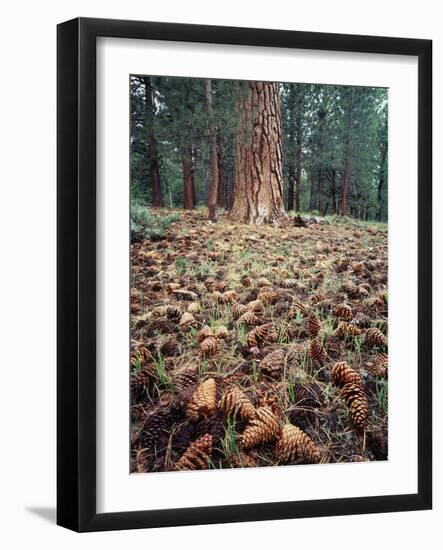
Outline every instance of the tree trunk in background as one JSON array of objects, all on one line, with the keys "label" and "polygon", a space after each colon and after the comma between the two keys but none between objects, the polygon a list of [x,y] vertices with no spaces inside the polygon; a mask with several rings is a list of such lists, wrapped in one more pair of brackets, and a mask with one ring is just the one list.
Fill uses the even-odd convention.
[{"label": "tree trunk in background", "polygon": [[318,173],[318,195],[319,199],[318,204],[318,209],[320,213],[320,214],[324,215],[324,195],[323,197],[324,182],[323,178],[324,174],[324,170],[321,168],[319,168]]},{"label": "tree trunk in background", "polygon": [[350,178],[350,168],[351,146],[351,137],[350,135],[352,119],[352,96],[353,92],[351,88],[347,93],[348,95],[345,110],[346,123],[345,124],[345,155],[344,164],[343,181],[341,201],[340,212],[341,216],[347,216],[349,212]]},{"label": "tree trunk in background", "polygon": [[382,217],[382,195],[383,189],[385,185],[386,173],[386,166],[387,146],[387,142],[383,143],[381,158],[379,178],[378,186],[377,191],[377,201],[378,205],[377,209],[376,218],[377,221],[381,221]]},{"label": "tree trunk in background", "polygon": [[290,84],[288,107],[289,113],[289,137],[287,161],[288,167],[288,185],[287,208],[288,212],[294,210],[294,199],[295,173],[295,120],[296,116],[295,109],[295,97],[296,93],[294,84]]},{"label": "tree trunk in background", "polygon": [[295,206],[296,212],[300,212],[301,179],[302,165],[302,94],[299,89],[298,94],[297,110],[296,139],[297,156],[296,167],[296,179]]},{"label": "tree trunk in background", "polygon": [[152,194],[152,204],[155,208],[163,205],[162,195],[160,182],[159,165],[157,143],[154,128],[154,111],[152,87],[150,77],[144,77],[145,91],[145,123],[147,127],[148,149],[150,183]]},{"label": "tree trunk in background", "polygon": [[310,189],[310,196],[309,209],[313,211],[316,207],[315,185],[315,168],[312,168],[311,176],[310,178],[311,182]]},{"label": "tree trunk in background", "polygon": [[239,101],[239,129],[236,141],[236,156],[233,204],[229,215],[230,219],[236,222],[259,225],[263,224],[278,223],[285,218],[283,199],[282,178],[282,138],[279,87],[278,83],[264,82],[248,82],[248,94]]},{"label": "tree trunk in background", "polygon": [[210,185],[208,199],[208,217],[210,221],[215,222],[217,218],[217,213],[216,208],[217,206],[219,182],[218,167],[217,140],[212,101],[212,85],[211,80],[207,79],[206,82],[206,100],[208,116],[208,138],[210,153]]},{"label": "tree trunk in background", "polygon": [[332,214],[336,214],[337,213],[336,200],[336,170],[332,168],[331,172],[328,172],[328,179],[330,180],[331,186],[331,208]]},{"label": "tree trunk in background", "polygon": [[225,209],[226,207],[226,193],[224,173],[223,166],[223,146],[222,139],[218,133],[217,138],[217,155],[218,177],[218,196],[217,203],[219,207]]},{"label": "tree trunk in background", "polygon": [[193,174],[194,171],[192,153],[192,148],[188,146],[183,148],[182,153],[182,161],[183,183],[183,205],[184,209],[193,209],[195,206],[194,175]]}]

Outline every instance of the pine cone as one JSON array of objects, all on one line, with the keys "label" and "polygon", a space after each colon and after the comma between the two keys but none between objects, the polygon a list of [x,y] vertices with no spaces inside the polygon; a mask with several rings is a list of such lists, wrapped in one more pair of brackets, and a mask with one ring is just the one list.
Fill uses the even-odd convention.
[{"label": "pine cone", "polygon": [[218,346],[217,340],[215,337],[209,336],[211,337],[208,337],[200,343],[200,350],[203,356],[212,356],[217,352]]},{"label": "pine cone", "polygon": [[277,419],[269,407],[261,407],[256,410],[256,417],[251,420],[242,434],[241,439],[243,448],[246,449],[271,441],[278,437],[280,431],[280,427]]},{"label": "pine cone", "polygon": [[214,335],[213,329],[208,326],[203,326],[199,331],[197,334],[197,342],[200,343],[204,341],[205,339]]},{"label": "pine cone", "polygon": [[190,419],[195,421],[199,418],[213,415],[216,409],[216,384],[214,378],[210,378],[199,384],[194,392],[187,407],[187,415]]},{"label": "pine cone", "polygon": [[195,433],[196,439],[206,434],[212,435],[213,450],[221,447],[221,442],[225,435],[225,430],[221,416],[215,415],[199,420],[195,425]]},{"label": "pine cone", "polygon": [[249,310],[248,306],[244,305],[240,303],[238,303],[233,306],[231,310],[232,318],[235,320],[239,319],[241,316]]},{"label": "pine cone", "polygon": [[343,386],[347,384],[351,384],[358,385],[362,386],[363,382],[361,377],[358,372],[353,369],[348,363],[343,361],[335,363],[332,368],[331,375],[333,380],[335,384],[339,386]]},{"label": "pine cone", "polygon": [[248,333],[247,338],[247,345],[250,347],[259,346],[276,342],[278,338],[278,334],[271,322],[257,327]]},{"label": "pine cone", "polygon": [[369,362],[365,363],[364,367],[367,372],[373,376],[381,377],[385,377],[387,372],[388,364],[388,356],[383,353],[377,356],[373,362]]},{"label": "pine cone", "polygon": [[265,308],[263,302],[260,302],[262,301],[257,299],[248,303],[248,309],[252,311],[257,315],[263,315],[265,312]]},{"label": "pine cone", "polygon": [[223,293],[220,298],[219,301],[224,304],[231,304],[238,300],[238,295],[236,291],[230,290]]},{"label": "pine cone", "polygon": [[323,366],[327,359],[327,355],[320,341],[316,339],[309,342],[309,353],[311,358],[314,363],[318,363],[319,365]]},{"label": "pine cone", "polygon": [[222,325],[223,326],[218,326],[215,330],[215,331],[214,335],[216,339],[221,340],[225,340],[229,339],[230,334],[229,333],[229,329],[228,331],[227,327]]},{"label": "pine cone", "polygon": [[236,386],[232,386],[224,392],[221,400],[220,407],[221,410],[224,414],[232,416],[236,415],[245,420],[250,420],[256,416],[256,410],[250,401],[243,392]]},{"label": "pine cone", "polygon": [[131,366],[135,368],[140,367],[148,361],[152,359],[152,355],[146,346],[141,345],[131,352]]},{"label": "pine cone", "polygon": [[180,329],[184,331],[188,331],[191,327],[196,328],[197,324],[197,322],[193,315],[190,313],[186,312],[184,313],[183,313],[180,319],[179,324]]},{"label": "pine cone", "polygon": [[271,286],[271,282],[266,278],[264,277],[260,277],[257,281],[256,283],[257,287],[269,287]]},{"label": "pine cone", "polygon": [[212,452],[212,435],[206,434],[191,444],[175,465],[177,470],[199,470],[208,468],[210,456]]},{"label": "pine cone", "polygon": [[332,335],[328,337],[326,345],[326,349],[329,356],[333,357],[337,357],[341,354],[342,346],[340,338],[336,336]]},{"label": "pine cone", "polygon": [[307,350],[304,344],[300,343],[295,343],[288,347],[287,350],[286,361],[288,364],[293,363],[298,364],[305,361],[307,354]]},{"label": "pine cone", "polygon": [[280,375],[284,368],[286,355],[283,349],[278,349],[266,355],[260,363],[260,370],[269,376],[274,377]]},{"label": "pine cone", "polygon": [[179,321],[181,317],[182,313],[182,312],[178,307],[174,306],[167,306],[166,317],[171,320],[175,321]]},{"label": "pine cone", "polygon": [[253,311],[247,310],[246,312],[239,317],[236,324],[239,326],[244,325],[249,327],[257,325],[259,321],[259,319]]},{"label": "pine cone", "polygon": [[214,292],[216,289],[217,291],[217,283],[215,279],[213,278],[207,278],[204,283],[204,284],[206,288],[209,292]]},{"label": "pine cone", "polygon": [[277,292],[271,288],[267,289],[265,289],[259,292],[259,293],[257,297],[264,305],[270,305],[275,304],[278,300],[279,296]]},{"label": "pine cone", "polygon": [[191,302],[188,306],[186,311],[192,314],[197,314],[201,313],[201,306],[199,302]]},{"label": "pine cone", "polygon": [[174,387],[177,393],[180,393],[191,386],[193,386],[197,381],[198,375],[197,368],[194,366],[190,367],[184,367],[176,371],[172,379]]},{"label": "pine cone", "polygon": [[160,347],[160,351],[163,356],[174,356],[178,354],[179,352],[179,344],[177,340],[174,336],[171,337],[167,339]]},{"label": "pine cone", "polygon": [[304,305],[299,299],[295,298],[289,310],[288,315],[289,318],[294,318],[298,316],[299,315],[306,315],[307,311],[306,307]]},{"label": "pine cone", "polygon": [[335,307],[333,312],[334,316],[341,319],[346,321],[350,321],[353,317],[353,313],[352,308],[348,305],[344,303]]},{"label": "pine cone", "polygon": [[351,337],[360,335],[361,334],[361,330],[356,326],[350,323],[345,321],[341,321],[336,329],[334,333],[335,335],[343,338],[346,337],[351,336]]},{"label": "pine cone", "polygon": [[157,379],[157,375],[155,367],[151,363],[143,366],[140,370],[131,372],[130,385],[131,397],[133,402],[138,402],[143,401],[147,394],[153,382]]},{"label": "pine cone", "polygon": [[158,446],[166,443],[172,428],[174,420],[169,407],[159,407],[148,415],[142,429],[141,439],[143,444],[149,447],[154,446]]},{"label": "pine cone", "polygon": [[240,280],[241,283],[243,287],[247,287],[251,286],[251,279],[249,276],[245,275],[243,275]]},{"label": "pine cone", "polygon": [[365,334],[365,342],[368,346],[373,347],[387,348],[388,342],[386,336],[377,328],[369,328]]},{"label": "pine cone", "polygon": [[276,445],[276,455],[281,461],[288,462],[298,459],[305,459],[317,464],[320,460],[320,453],[311,438],[306,433],[296,426],[291,424],[285,424],[282,430],[281,436]]},{"label": "pine cone", "polygon": [[298,286],[298,282],[297,279],[289,278],[287,279],[283,279],[278,282],[278,286],[282,287],[280,288],[290,289],[295,288]]},{"label": "pine cone", "polygon": [[312,312],[307,319],[306,324],[306,329],[308,333],[311,337],[316,337],[319,333],[321,329],[321,322],[316,313]]},{"label": "pine cone", "polygon": [[151,311],[151,317],[153,318],[157,318],[166,316],[168,310],[168,306],[164,305],[160,306],[158,306],[154,307]]},{"label": "pine cone", "polygon": [[352,422],[357,429],[363,430],[367,427],[368,421],[368,403],[367,398],[361,386],[356,384],[348,383],[341,388],[341,396],[345,401],[349,409]]},{"label": "pine cone", "polygon": [[256,467],[257,465],[255,459],[242,451],[239,451],[238,454],[232,454],[229,458],[229,463],[232,468],[241,468]]},{"label": "pine cone", "polygon": [[351,282],[346,282],[341,286],[340,290],[344,292],[351,298],[358,298],[359,296],[359,291],[358,286]]}]

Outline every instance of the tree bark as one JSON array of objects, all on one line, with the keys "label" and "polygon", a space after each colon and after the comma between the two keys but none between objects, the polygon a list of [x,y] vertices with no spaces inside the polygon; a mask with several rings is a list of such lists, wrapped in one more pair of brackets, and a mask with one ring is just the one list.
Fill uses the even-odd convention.
[{"label": "tree bark", "polygon": [[278,223],[285,218],[282,185],[282,139],[279,88],[278,83],[262,82],[249,82],[247,96],[239,100],[239,129],[236,140],[236,157],[233,204],[229,215],[230,219],[236,222],[259,225],[264,224]]},{"label": "tree bark", "polygon": [[381,221],[382,217],[382,195],[383,189],[385,185],[386,173],[386,168],[385,163],[386,165],[387,147],[387,142],[384,142],[382,146],[381,161],[380,166],[379,179],[377,191],[377,201],[378,205],[377,209],[376,218],[377,221]]},{"label": "tree bark", "polygon": [[208,217],[210,221],[215,222],[217,219],[217,212],[218,188],[219,184],[218,167],[217,140],[212,101],[212,84],[210,79],[206,79],[206,99],[208,115],[208,137],[210,152],[210,186],[208,198]]},{"label": "tree bark", "polygon": [[223,166],[223,146],[222,139],[218,133],[217,138],[217,156],[218,178],[218,196],[217,203],[219,207],[225,209],[226,207],[226,194],[224,173]]},{"label": "tree bark", "polygon": [[162,193],[161,189],[159,169],[159,164],[157,144],[154,127],[154,110],[152,86],[150,77],[144,77],[145,91],[145,123],[147,126],[148,150],[149,168],[149,174],[152,197],[152,205],[155,207],[159,207],[163,205]]},{"label": "tree bark", "polygon": [[192,209],[195,207],[194,176],[194,171],[192,153],[192,148],[188,146],[182,149],[182,161],[183,183],[183,205],[184,209]]},{"label": "tree bark", "polygon": [[350,168],[351,146],[351,136],[350,136],[352,117],[352,89],[349,90],[345,108],[346,125],[345,126],[345,153],[343,177],[343,181],[340,212],[342,216],[347,216],[349,212],[350,177]]},{"label": "tree bark", "polygon": [[297,159],[296,166],[296,177],[295,206],[296,212],[299,213],[300,211],[301,180],[302,164],[302,94],[299,89],[298,96],[298,102],[296,132]]},{"label": "tree bark", "polygon": [[295,111],[295,97],[296,93],[294,84],[290,84],[288,104],[289,116],[289,156],[287,156],[288,172],[288,185],[287,208],[288,212],[294,210],[294,191],[296,174],[295,176],[295,120],[296,116]]}]

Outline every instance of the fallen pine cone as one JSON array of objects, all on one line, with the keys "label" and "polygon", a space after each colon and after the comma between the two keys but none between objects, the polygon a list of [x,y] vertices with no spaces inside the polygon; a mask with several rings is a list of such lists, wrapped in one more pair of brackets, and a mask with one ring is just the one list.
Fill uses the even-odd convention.
[{"label": "fallen pine cone", "polygon": [[271,322],[257,327],[248,333],[247,338],[247,344],[249,347],[260,346],[264,344],[268,344],[276,342],[278,338],[278,334]]},{"label": "fallen pine cone", "polygon": [[386,336],[377,328],[369,328],[365,334],[365,344],[371,347],[387,348],[388,342]]},{"label": "fallen pine cone", "polygon": [[214,414],[216,407],[216,383],[214,378],[210,378],[199,384],[194,392],[187,407],[187,415],[190,419],[195,421],[200,417],[206,417]]},{"label": "fallen pine cone", "polygon": [[199,470],[208,468],[210,456],[212,452],[212,435],[206,434],[192,443],[178,461],[176,462],[175,466],[177,470]]},{"label": "fallen pine cone", "polygon": [[342,361],[334,364],[332,368],[331,375],[333,380],[336,385],[341,386],[348,384],[362,385],[363,381],[361,377],[358,372],[353,369],[348,363]]},{"label": "fallen pine cone", "polygon": [[296,426],[291,424],[285,424],[282,430],[281,436],[277,443],[275,452],[277,457],[282,461],[287,462],[299,459],[306,459],[314,463],[318,463],[320,460],[320,453],[311,438],[302,430]]},{"label": "fallen pine cone", "polygon": [[243,392],[236,386],[232,386],[226,390],[223,395],[220,404],[220,410],[226,414],[232,416],[236,415],[245,420],[250,420],[256,416],[256,410],[250,401]]},{"label": "fallen pine cone", "polygon": [[210,336],[206,338],[200,343],[200,350],[203,356],[213,356],[217,352],[218,346],[217,340],[214,336]]},{"label": "fallen pine cone", "polygon": [[277,438],[280,432],[280,427],[277,419],[269,407],[261,407],[256,410],[256,417],[251,420],[244,431],[241,437],[241,442],[244,449],[248,449],[275,439]]},{"label": "fallen pine cone", "polygon": [[266,355],[260,363],[260,370],[269,376],[274,377],[280,375],[283,370],[285,363],[286,354],[283,349],[278,349]]},{"label": "fallen pine cone", "polygon": [[367,398],[361,386],[357,384],[347,383],[341,390],[341,395],[349,408],[351,419],[355,427],[360,430],[364,430],[367,426],[368,422],[368,403]]},{"label": "fallen pine cone", "polygon": [[323,366],[327,359],[327,354],[319,340],[315,339],[309,343],[309,354],[313,362]]}]

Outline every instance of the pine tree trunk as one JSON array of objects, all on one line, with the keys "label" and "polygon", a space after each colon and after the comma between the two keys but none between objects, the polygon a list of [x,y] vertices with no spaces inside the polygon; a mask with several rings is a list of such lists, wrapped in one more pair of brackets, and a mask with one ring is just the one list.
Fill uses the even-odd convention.
[{"label": "pine tree trunk", "polygon": [[336,170],[334,169],[333,168],[332,173],[331,189],[332,207],[332,212],[333,214],[337,214],[336,193]]},{"label": "pine tree trunk", "polygon": [[226,194],[224,173],[223,166],[223,146],[222,139],[218,133],[217,138],[217,155],[218,177],[218,196],[217,203],[219,207],[225,209],[226,207]]},{"label": "pine tree trunk", "polygon": [[343,182],[342,191],[340,212],[342,216],[347,216],[349,212],[350,177],[350,168],[351,146],[351,138],[350,134],[351,130],[352,112],[353,105],[352,104],[352,89],[349,89],[345,109],[346,124],[345,129],[345,156],[344,163]]},{"label": "pine tree trunk", "polygon": [[160,182],[159,165],[157,143],[154,128],[154,111],[151,82],[150,77],[144,77],[145,89],[145,122],[147,125],[148,147],[149,169],[149,173],[152,196],[152,205],[155,207],[163,206],[163,202]]},{"label": "pine tree trunk", "polygon": [[386,165],[385,167],[387,152],[387,141],[383,145],[381,159],[380,167],[379,178],[377,193],[377,201],[378,205],[377,209],[376,218],[377,221],[381,221],[382,217],[382,193],[385,183],[386,176],[385,171],[386,173]]},{"label": "pine tree trunk", "polygon": [[282,182],[282,141],[279,87],[278,83],[262,82],[248,82],[248,94],[239,103],[240,120],[236,143],[236,156],[233,204],[229,215],[230,219],[236,222],[259,225],[263,224],[278,223],[285,218],[283,201]]},{"label": "pine tree trunk", "polygon": [[217,219],[217,210],[218,188],[219,184],[218,167],[217,140],[212,101],[212,85],[211,80],[207,79],[206,82],[206,99],[208,115],[208,137],[210,152],[210,186],[208,198],[208,217],[210,221],[215,222]]},{"label": "pine tree trunk", "polygon": [[349,156],[350,155],[346,154],[344,165],[343,182],[340,213],[343,216],[347,216],[349,213],[349,203],[350,181],[350,163]]},{"label": "pine tree trunk", "polygon": [[294,200],[295,174],[295,101],[295,88],[294,84],[290,84],[288,105],[289,115],[289,144],[288,142],[289,155],[287,155],[288,175],[288,185],[287,208],[288,212],[294,210]]},{"label": "pine tree trunk", "polygon": [[298,96],[298,109],[296,129],[296,136],[297,158],[296,178],[295,207],[297,213],[301,212],[300,211],[301,179],[302,163],[302,94],[299,89]]},{"label": "pine tree trunk", "polygon": [[182,161],[183,183],[183,205],[184,209],[193,209],[195,205],[193,174],[193,170],[192,147],[184,147],[182,151]]}]

